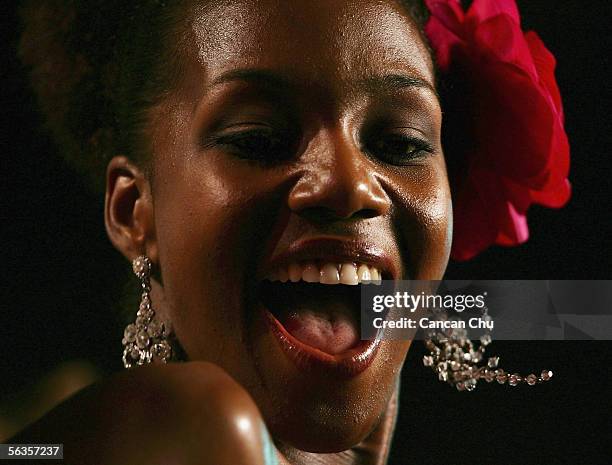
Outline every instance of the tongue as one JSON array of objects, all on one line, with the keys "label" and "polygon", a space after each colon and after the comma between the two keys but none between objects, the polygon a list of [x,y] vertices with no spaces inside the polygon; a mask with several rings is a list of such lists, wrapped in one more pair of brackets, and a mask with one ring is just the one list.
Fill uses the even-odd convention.
[{"label": "tongue", "polygon": [[343,314],[334,315],[331,321],[327,315],[318,315],[312,312],[291,313],[282,322],[286,330],[301,342],[308,345],[330,354],[336,354],[341,353],[356,345],[359,340],[359,336],[354,323],[350,318]]},{"label": "tongue", "polygon": [[271,283],[266,281],[261,284],[260,297],[265,305],[292,336],[305,344],[330,354],[337,354],[345,351],[356,345],[360,339],[357,318],[360,300],[360,291],[358,286],[328,285],[301,282],[295,283]]}]

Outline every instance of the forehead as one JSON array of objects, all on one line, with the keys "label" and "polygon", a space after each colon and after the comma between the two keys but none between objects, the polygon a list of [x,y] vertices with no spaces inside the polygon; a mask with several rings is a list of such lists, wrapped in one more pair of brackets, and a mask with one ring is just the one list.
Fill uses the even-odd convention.
[{"label": "forehead", "polygon": [[189,26],[192,43],[189,47],[197,61],[205,71],[209,81],[230,70],[240,68],[270,69],[305,80],[344,83],[365,76],[396,73],[406,74],[434,85],[431,59],[416,25],[402,7],[394,1],[350,0],[309,0],[305,1],[269,0],[230,0],[226,1],[214,1],[196,5],[190,11]]}]

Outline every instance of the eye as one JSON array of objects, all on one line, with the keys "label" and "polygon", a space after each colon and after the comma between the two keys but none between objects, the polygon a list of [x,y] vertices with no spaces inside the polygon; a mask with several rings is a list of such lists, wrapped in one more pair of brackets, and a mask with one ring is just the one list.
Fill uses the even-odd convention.
[{"label": "eye", "polygon": [[405,165],[411,162],[424,157],[434,152],[434,148],[427,142],[421,139],[401,134],[387,134],[385,135],[372,135],[365,144],[364,150],[371,155],[387,163],[395,165]]},{"label": "eye", "polygon": [[219,147],[231,154],[241,159],[257,161],[265,164],[279,162],[289,159],[293,154],[295,142],[293,137],[289,134],[283,133],[267,127],[242,130],[235,130],[215,137],[212,145]]}]

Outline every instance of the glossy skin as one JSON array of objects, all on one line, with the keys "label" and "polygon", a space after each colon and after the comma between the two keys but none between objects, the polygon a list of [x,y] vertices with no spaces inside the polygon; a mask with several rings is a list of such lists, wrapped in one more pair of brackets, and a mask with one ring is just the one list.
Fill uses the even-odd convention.
[{"label": "glossy skin", "polygon": [[[336,452],[348,450],[362,441],[372,449],[371,460],[380,460],[389,442],[395,410],[391,400],[410,341],[384,341],[370,367],[354,378],[305,375],[283,353],[261,317],[256,290],[270,258],[302,240],[321,238],[355,241],[382,251],[396,270],[394,278],[441,279],[447,263],[451,239],[452,218],[449,188],[440,140],[441,112],[435,90],[431,60],[414,23],[395,2],[313,0],[299,3],[267,0],[258,2],[214,2],[193,8],[186,16],[189,31],[183,52],[186,65],[183,80],[152,111],[147,133],[154,146],[151,175],[120,155],[109,164],[106,210],[107,229],[112,242],[129,260],[145,252],[157,266],[152,299],[160,316],[172,322],[175,333],[190,360],[206,360],[222,368],[251,395],[278,447],[290,463],[315,462],[306,452]],[[264,156],[278,152],[279,156],[271,161],[252,159],[261,155],[236,142],[236,137],[254,137],[258,140],[280,139],[282,149],[262,150]],[[332,463],[350,463],[356,455],[339,454],[346,460],[327,456]]]},{"label": "glossy skin", "polygon": [[64,463],[72,465],[110,465],[197,464],[234,465],[239,464],[266,465],[262,448],[265,429],[258,410],[248,393],[220,368],[207,362],[190,362],[163,366],[151,366],[119,373],[102,382],[85,389],[11,440],[16,444],[39,443],[64,443]]}]

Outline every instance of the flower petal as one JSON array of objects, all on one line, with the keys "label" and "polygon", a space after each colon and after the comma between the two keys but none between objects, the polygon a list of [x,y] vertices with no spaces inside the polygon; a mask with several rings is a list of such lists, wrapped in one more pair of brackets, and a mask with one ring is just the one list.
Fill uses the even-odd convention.
[{"label": "flower petal", "polygon": [[[452,153],[454,165],[466,172],[461,179],[453,178],[454,236],[451,257],[460,260],[469,259],[492,244],[515,245],[525,242],[529,236],[526,213],[533,203],[555,208],[564,205],[570,197],[571,187],[567,178],[569,170],[569,145],[563,125],[563,106],[554,74],[555,59],[534,31],[524,34],[520,27],[520,17],[514,0],[474,0],[465,15],[458,0],[426,0],[431,16],[425,30],[436,53],[446,87],[457,91],[446,103],[445,133],[455,137],[453,147],[447,148],[447,156],[459,148],[461,153]],[[448,123],[457,125],[448,131]]]},{"label": "flower petal", "polygon": [[557,111],[560,115],[561,120],[563,123],[563,110],[560,93],[558,87],[555,76],[556,59],[545,46],[539,36],[534,31],[530,31],[525,34],[525,38],[533,58],[534,63],[536,67],[538,75],[551,96]]},{"label": "flower petal", "polygon": [[489,19],[499,15],[507,15],[514,22],[518,25],[520,25],[520,15],[516,4],[514,0],[474,0],[469,8],[466,16],[468,21],[474,21],[477,23],[481,23]]},{"label": "flower petal", "polygon": [[488,61],[496,61],[504,63],[511,63],[528,73],[533,79],[537,79],[537,72],[532,58],[530,49],[519,26],[511,20],[509,16],[505,15],[498,15],[479,24],[474,31],[474,40],[471,42],[483,56],[483,60]]}]

